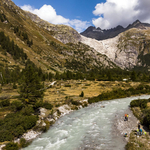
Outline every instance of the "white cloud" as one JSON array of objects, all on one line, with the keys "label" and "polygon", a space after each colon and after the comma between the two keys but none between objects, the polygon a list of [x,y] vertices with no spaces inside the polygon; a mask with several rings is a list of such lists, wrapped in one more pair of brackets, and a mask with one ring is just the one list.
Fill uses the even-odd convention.
[{"label": "white cloud", "polygon": [[35,14],[40,17],[40,18],[49,22],[53,24],[61,24],[68,25],[72,27],[78,31],[79,32],[83,31],[85,29],[89,26],[89,23],[86,21],[77,20],[77,19],[72,20],[62,17],[64,16],[58,15],[57,16],[56,10],[50,5],[45,5],[47,4],[43,5],[40,9],[36,9],[29,5],[27,5],[21,6],[22,9],[27,11],[31,11],[30,12]]},{"label": "white cloud", "polygon": [[106,29],[116,27],[117,25],[121,25],[125,27],[129,24],[133,22],[138,19],[143,22],[149,22],[150,24],[150,17],[149,19],[150,13],[149,9],[150,7],[150,1],[148,0],[106,0],[106,2],[104,3],[100,3],[95,6],[95,10],[93,12],[94,15],[99,17],[97,18],[93,18],[92,23],[97,27],[101,27],[99,28]]},{"label": "white cloud", "polygon": [[72,20],[70,20],[69,23],[70,26],[74,27],[77,31],[81,32],[86,29],[89,25],[89,24],[87,21],[83,21],[76,19]]}]

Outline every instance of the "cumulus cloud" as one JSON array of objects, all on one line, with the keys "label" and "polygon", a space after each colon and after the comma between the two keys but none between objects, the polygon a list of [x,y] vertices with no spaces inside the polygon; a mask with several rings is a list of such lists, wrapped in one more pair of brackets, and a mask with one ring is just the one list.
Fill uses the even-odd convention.
[{"label": "cumulus cloud", "polygon": [[83,21],[75,19],[71,20],[63,17],[64,16],[58,15],[57,16],[56,10],[50,5],[45,5],[47,4],[43,5],[40,9],[36,9],[29,5],[27,5],[21,6],[22,9],[27,11],[31,11],[30,12],[35,14],[40,17],[40,18],[49,22],[53,24],[61,24],[68,25],[72,27],[78,31],[79,32],[83,31],[85,29],[89,26],[89,22],[85,21]]},{"label": "cumulus cloud", "polygon": [[149,22],[150,24],[150,17],[149,19],[150,13],[149,9],[150,7],[150,1],[146,0],[106,0],[106,2],[104,3],[100,3],[95,6],[95,10],[93,12],[94,15],[99,17],[97,18],[93,18],[92,21],[95,26],[103,29],[107,29],[115,27],[118,25],[121,25],[125,27],[129,24],[133,22],[138,19],[143,22]]},{"label": "cumulus cloud", "polygon": [[148,0],[138,0],[138,4],[135,8],[135,9],[140,11],[140,13],[138,15],[139,20],[144,21],[142,22],[150,23],[150,10],[149,12],[150,8],[150,1]]}]

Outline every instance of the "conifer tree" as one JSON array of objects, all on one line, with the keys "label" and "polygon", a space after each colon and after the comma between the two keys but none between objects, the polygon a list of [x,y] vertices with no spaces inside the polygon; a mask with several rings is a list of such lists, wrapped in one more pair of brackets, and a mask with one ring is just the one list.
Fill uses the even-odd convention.
[{"label": "conifer tree", "polygon": [[79,96],[81,97],[84,97],[84,93],[83,90]]},{"label": "conifer tree", "polygon": [[136,81],[137,77],[136,72],[134,71],[132,72],[130,77],[132,81]]},{"label": "conifer tree", "polygon": [[22,81],[20,88],[20,93],[21,97],[25,99],[26,102],[34,104],[32,103],[34,103],[38,100],[40,99],[41,101],[43,97],[43,90],[41,90],[43,87],[38,76],[37,71],[36,73],[34,69],[31,65],[27,65],[24,71],[24,73]]}]

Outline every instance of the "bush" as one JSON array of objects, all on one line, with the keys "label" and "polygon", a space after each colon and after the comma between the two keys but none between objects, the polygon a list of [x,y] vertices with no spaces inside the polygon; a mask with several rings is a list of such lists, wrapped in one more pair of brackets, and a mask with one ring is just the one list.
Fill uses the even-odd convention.
[{"label": "bush", "polygon": [[14,137],[13,136],[11,132],[12,131],[9,131],[5,129],[1,130],[0,131],[0,142],[9,141],[13,140]]},{"label": "bush", "polygon": [[25,106],[21,103],[23,102],[17,101],[13,101],[11,104],[11,109],[14,111],[18,111],[20,110]]},{"label": "bush", "polygon": [[19,150],[18,145],[17,143],[11,142],[7,144],[6,143],[5,149],[8,150]]},{"label": "bush", "polygon": [[36,122],[38,118],[36,117],[38,116],[32,116],[34,115],[30,116],[25,116],[23,122],[22,127],[23,125],[23,127],[26,132],[29,128],[30,129],[36,125]]},{"label": "bush", "polygon": [[145,109],[147,110],[143,111],[144,116],[143,120],[143,124],[147,126],[148,128],[150,124],[150,109]]},{"label": "bush", "polygon": [[82,104],[78,101],[71,100],[71,102],[72,104],[77,106]]},{"label": "bush", "polygon": [[130,107],[139,107],[139,100],[132,100],[130,103]]},{"label": "bush", "polygon": [[22,115],[29,116],[33,113],[34,113],[34,111],[32,107],[31,106],[28,106],[24,107],[21,111]]},{"label": "bush", "polygon": [[[34,115],[26,116],[28,115],[23,115],[22,113],[18,112],[16,113],[12,113],[8,114],[5,118],[0,120],[0,142],[9,141],[13,140],[15,137],[19,137],[25,132],[29,129],[30,129],[34,126],[36,125],[36,121],[38,120],[38,117]],[[27,107],[25,108],[30,108],[28,107]]]},{"label": "bush", "polygon": [[148,104],[149,100],[143,99],[141,100],[134,100],[130,102],[130,106],[133,107],[141,107],[139,108],[143,109],[147,107],[147,102]]},{"label": "bush", "polygon": [[16,83],[13,83],[13,89],[17,89],[17,87]]},{"label": "bush", "polygon": [[43,107],[50,110],[53,108],[53,105],[49,104],[51,103],[39,101],[37,102],[36,103],[33,107],[35,108],[33,109],[36,109],[40,107]]},{"label": "bush", "polygon": [[29,145],[29,141],[28,143],[24,138],[21,138],[20,141],[20,147],[23,148],[28,146]]},{"label": "bush", "polygon": [[44,108],[51,110],[53,107],[54,106],[47,102],[44,102],[43,105]]},{"label": "bush", "polygon": [[40,99],[40,101],[37,101],[33,106],[34,109],[38,109],[39,107],[43,107],[43,103]]},{"label": "bush", "polygon": [[24,131],[25,132],[24,128],[20,125],[18,126],[14,129],[14,133],[12,134],[16,137],[20,137],[19,136],[23,135]]},{"label": "bush", "polygon": [[10,105],[10,100],[6,99],[8,100],[2,100],[0,103],[0,107],[5,107]]},{"label": "bush", "polygon": [[70,86],[72,85],[69,84],[65,85],[65,87],[72,87]]}]

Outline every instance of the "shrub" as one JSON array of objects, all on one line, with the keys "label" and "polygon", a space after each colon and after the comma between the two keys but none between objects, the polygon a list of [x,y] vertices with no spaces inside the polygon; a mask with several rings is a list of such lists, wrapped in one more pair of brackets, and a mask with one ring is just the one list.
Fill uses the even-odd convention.
[{"label": "shrub", "polygon": [[71,100],[71,102],[72,104],[77,106],[82,104],[78,101]]},{"label": "shrub", "polygon": [[54,106],[47,102],[44,102],[43,105],[44,108],[51,110],[53,107]]},{"label": "shrub", "polygon": [[38,117],[34,115],[26,116],[28,115],[24,116],[22,113],[18,112],[16,113],[11,113],[7,115],[4,119],[0,120],[0,142],[9,141],[13,140],[15,137],[19,137],[26,131],[36,125],[36,121],[38,120]]},{"label": "shrub", "polygon": [[14,133],[12,134],[16,137],[20,137],[19,136],[23,135],[24,131],[25,132],[24,128],[20,125],[18,126],[14,129]]},{"label": "shrub", "polygon": [[29,116],[33,113],[34,113],[34,111],[32,107],[31,106],[28,106],[24,107],[21,111],[22,115]]},{"label": "shrub", "polygon": [[6,143],[5,149],[8,150],[19,150],[18,145],[17,143],[11,142],[7,144]]},{"label": "shrub", "polygon": [[37,102],[36,103],[33,107],[35,108],[33,109],[36,109],[40,107],[43,107],[50,110],[53,108],[53,105],[49,104],[51,103],[39,101]]},{"label": "shrub", "polygon": [[72,85],[69,84],[65,85],[65,87],[72,87],[70,86]]},{"label": "shrub", "polygon": [[142,109],[147,107],[147,102],[148,104],[149,100],[143,99],[141,100],[134,100],[130,102],[130,106],[133,107],[138,107],[142,108]]},{"label": "shrub", "polygon": [[37,101],[33,106],[34,109],[38,109],[39,107],[43,107],[43,103],[40,99],[40,101]]},{"label": "shrub", "polygon": [[147,126],[148,128],[150,124],[150,109],[148,109],[143,112],[144,113],[143,124]]},{"label": "shrub", "polygon": [[21,103],[23,102],[17,101],[13,101],[11,104],[11,109],[14,111],[18,111],[20,110],[25,106]]},{"label": "shrub", "polygon": [[13,83],[13,89],[17,89],[17,87],[16,83]]},{"label": "shrub", "polygon": [[24,138],[21,138],[20,141],[20,147],[23,148],[28,146],[29,145],[29,141],[28,143]]},{"label": "shrub", "polygon": [[2,100],[0,103],[0,107],[5,107],[10,105],[10,100],[6,99],[7,100]]},{"label": "shrub", "polygon": [[5,129],[1,130],[0,131],[0,142],[9,141],[13,140],[14,137],[13,136],[11,132]]},{"label": "shrub", "polygon": [[27,131],[27,130],[32,128],[32,127],[36,125],[36,122],[38,118],[36,117],[38,116],[32,116],[34,115],[30,116],[25,116],[23,122],[22,127],[23,125],[24,130]]}]

